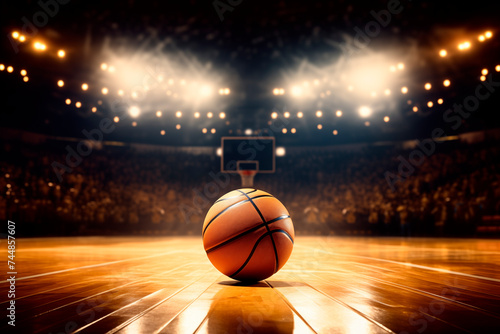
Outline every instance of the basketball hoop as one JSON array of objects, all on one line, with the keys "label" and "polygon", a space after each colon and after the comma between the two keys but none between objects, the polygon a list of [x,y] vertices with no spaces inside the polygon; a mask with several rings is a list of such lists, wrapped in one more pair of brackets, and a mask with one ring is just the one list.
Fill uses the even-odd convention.
[{"label": "basketball hoop", "polygon": [[238,174],[240,175],[241,179],[242,187],[244,188],[249,187],[253,187],[253,182],[254,178],[257,173],[257,170],[238,170]]}]

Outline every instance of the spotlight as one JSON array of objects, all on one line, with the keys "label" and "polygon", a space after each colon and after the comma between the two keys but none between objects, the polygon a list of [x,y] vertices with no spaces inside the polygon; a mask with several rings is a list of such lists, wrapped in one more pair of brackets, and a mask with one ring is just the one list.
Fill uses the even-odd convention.
[{"label": "spotlight", "polygon": [[343,114],[341,110],[337,110],[336,112],[336,116],[339,117],[341,117]]},{"label": "spotlight", "polygon": [[443,85],[446,87],[449,87],[451,83],[449,79],[447,79],[443,81]]},{"label": "spotlight", "polygon": [[58,53],[57,54],[59,58],[64,58],[65,56],[65,51],[63,50],[58,50]]},{"label": "spotlight", "polygon": [[57,84],[59,87],[63,87],[65,83],[64,82],[63,80],[58,80]]},{"label": "spotlight", "polygon": [[442,57],[446,57],[447,55],[447,50],[443,49],[439,51],[439,55]]},{"label": "spotlight", "polygon": [[45,51],[47,47],[46,45],[42,43],[37,41],[38,42],[34,42],[33,46],[35,50],[40,51]]},{"label": "spotlight", "polygon": [[372,112],[371,108],[370,108],[366,106],[363,106],[359,108],[359,114],[362,118],[366,118],[370,116],[371,116]]},{"label": "spotlight", "polygon": [[277,147],[276,150],[276,156],[281,157],[282,157],[286,155],[286,151],[284,147]]},{"label": "spotlight", "polygon": [[293,86],[291,92],[293,96],[297,97],[301,95],[302,95],[302,88],[298,86],[294,86],[294,88]]},{"label": "spotlight", "polygon": [[205,85],[201,87],[200,92],[202,96],[207,97],[211,95],[212,93],[212,88],[210,86],[206,85]]},{"label": "spotlight", "polygon": [[136,106],[131,106],[129,110],[129,115],[133,118],[137,118],[140,114],[141,113],[140,109]]}]

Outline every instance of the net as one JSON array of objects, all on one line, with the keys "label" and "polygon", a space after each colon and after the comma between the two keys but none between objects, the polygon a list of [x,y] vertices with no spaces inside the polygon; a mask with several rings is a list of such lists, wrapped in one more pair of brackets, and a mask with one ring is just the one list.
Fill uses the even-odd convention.
[{"label": "net", "polygon": [[252,187],[253,187],[253,184],[254,178],[257,173],[257,171],[255,170],[238,170],[238,172],[241,178],[241,184],[243,188]]}]

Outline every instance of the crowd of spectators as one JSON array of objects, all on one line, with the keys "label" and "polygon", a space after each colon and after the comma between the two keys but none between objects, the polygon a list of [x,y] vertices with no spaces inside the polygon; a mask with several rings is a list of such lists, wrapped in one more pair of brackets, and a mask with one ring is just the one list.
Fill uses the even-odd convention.
[{"label": "crowd of spectators", "polygon": [[[483,216],[500,214],[500,161],[497,143],[466,144],[462,143],[441,144],[435,153],[422,159],[410,172],[401,174],[398,170],[403,158],[407,161],[412,150],[370,146],[354,150],[341,150],[337,148],[289,148],[285,157],[277,158],[276,174],[257,174],[254,183],[255,187],[271,193],[281,200],[290,211],[297,234],[444,236],[474,236]],[[82,158],[80,163],[62,173],[59,181],[53,162],[66,163],[65,143],[53,143],[33,146],[17,143],[5,143],[0,149],[0,219],[16,220],[18,230],[25,235],[90,235],[97,234],[198,235],[202,227],[204,216],[211,205],[218,197],[240,186],[239,175],[220,174],[220,158],[211,153],[190,152],[186,149],[156,150],[143,151],[133,146],[105,146]]]}]

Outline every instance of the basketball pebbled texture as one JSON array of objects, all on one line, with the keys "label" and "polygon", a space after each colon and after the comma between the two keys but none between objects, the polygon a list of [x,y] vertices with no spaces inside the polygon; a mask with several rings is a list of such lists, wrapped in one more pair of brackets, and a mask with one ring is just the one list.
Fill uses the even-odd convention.
[{"label": "basketball pebbled texture", "polygon": [[202,232],[204,248],[211,263],[222,273],[234,279],[242,281],[258,281],[269,277],[281,269],[291,255],[295,236],[292,220],[285,206],[277,199],[269,193],[255,189],[244,188],[232,191],[219,198],[209,210],[205,218]]}]

